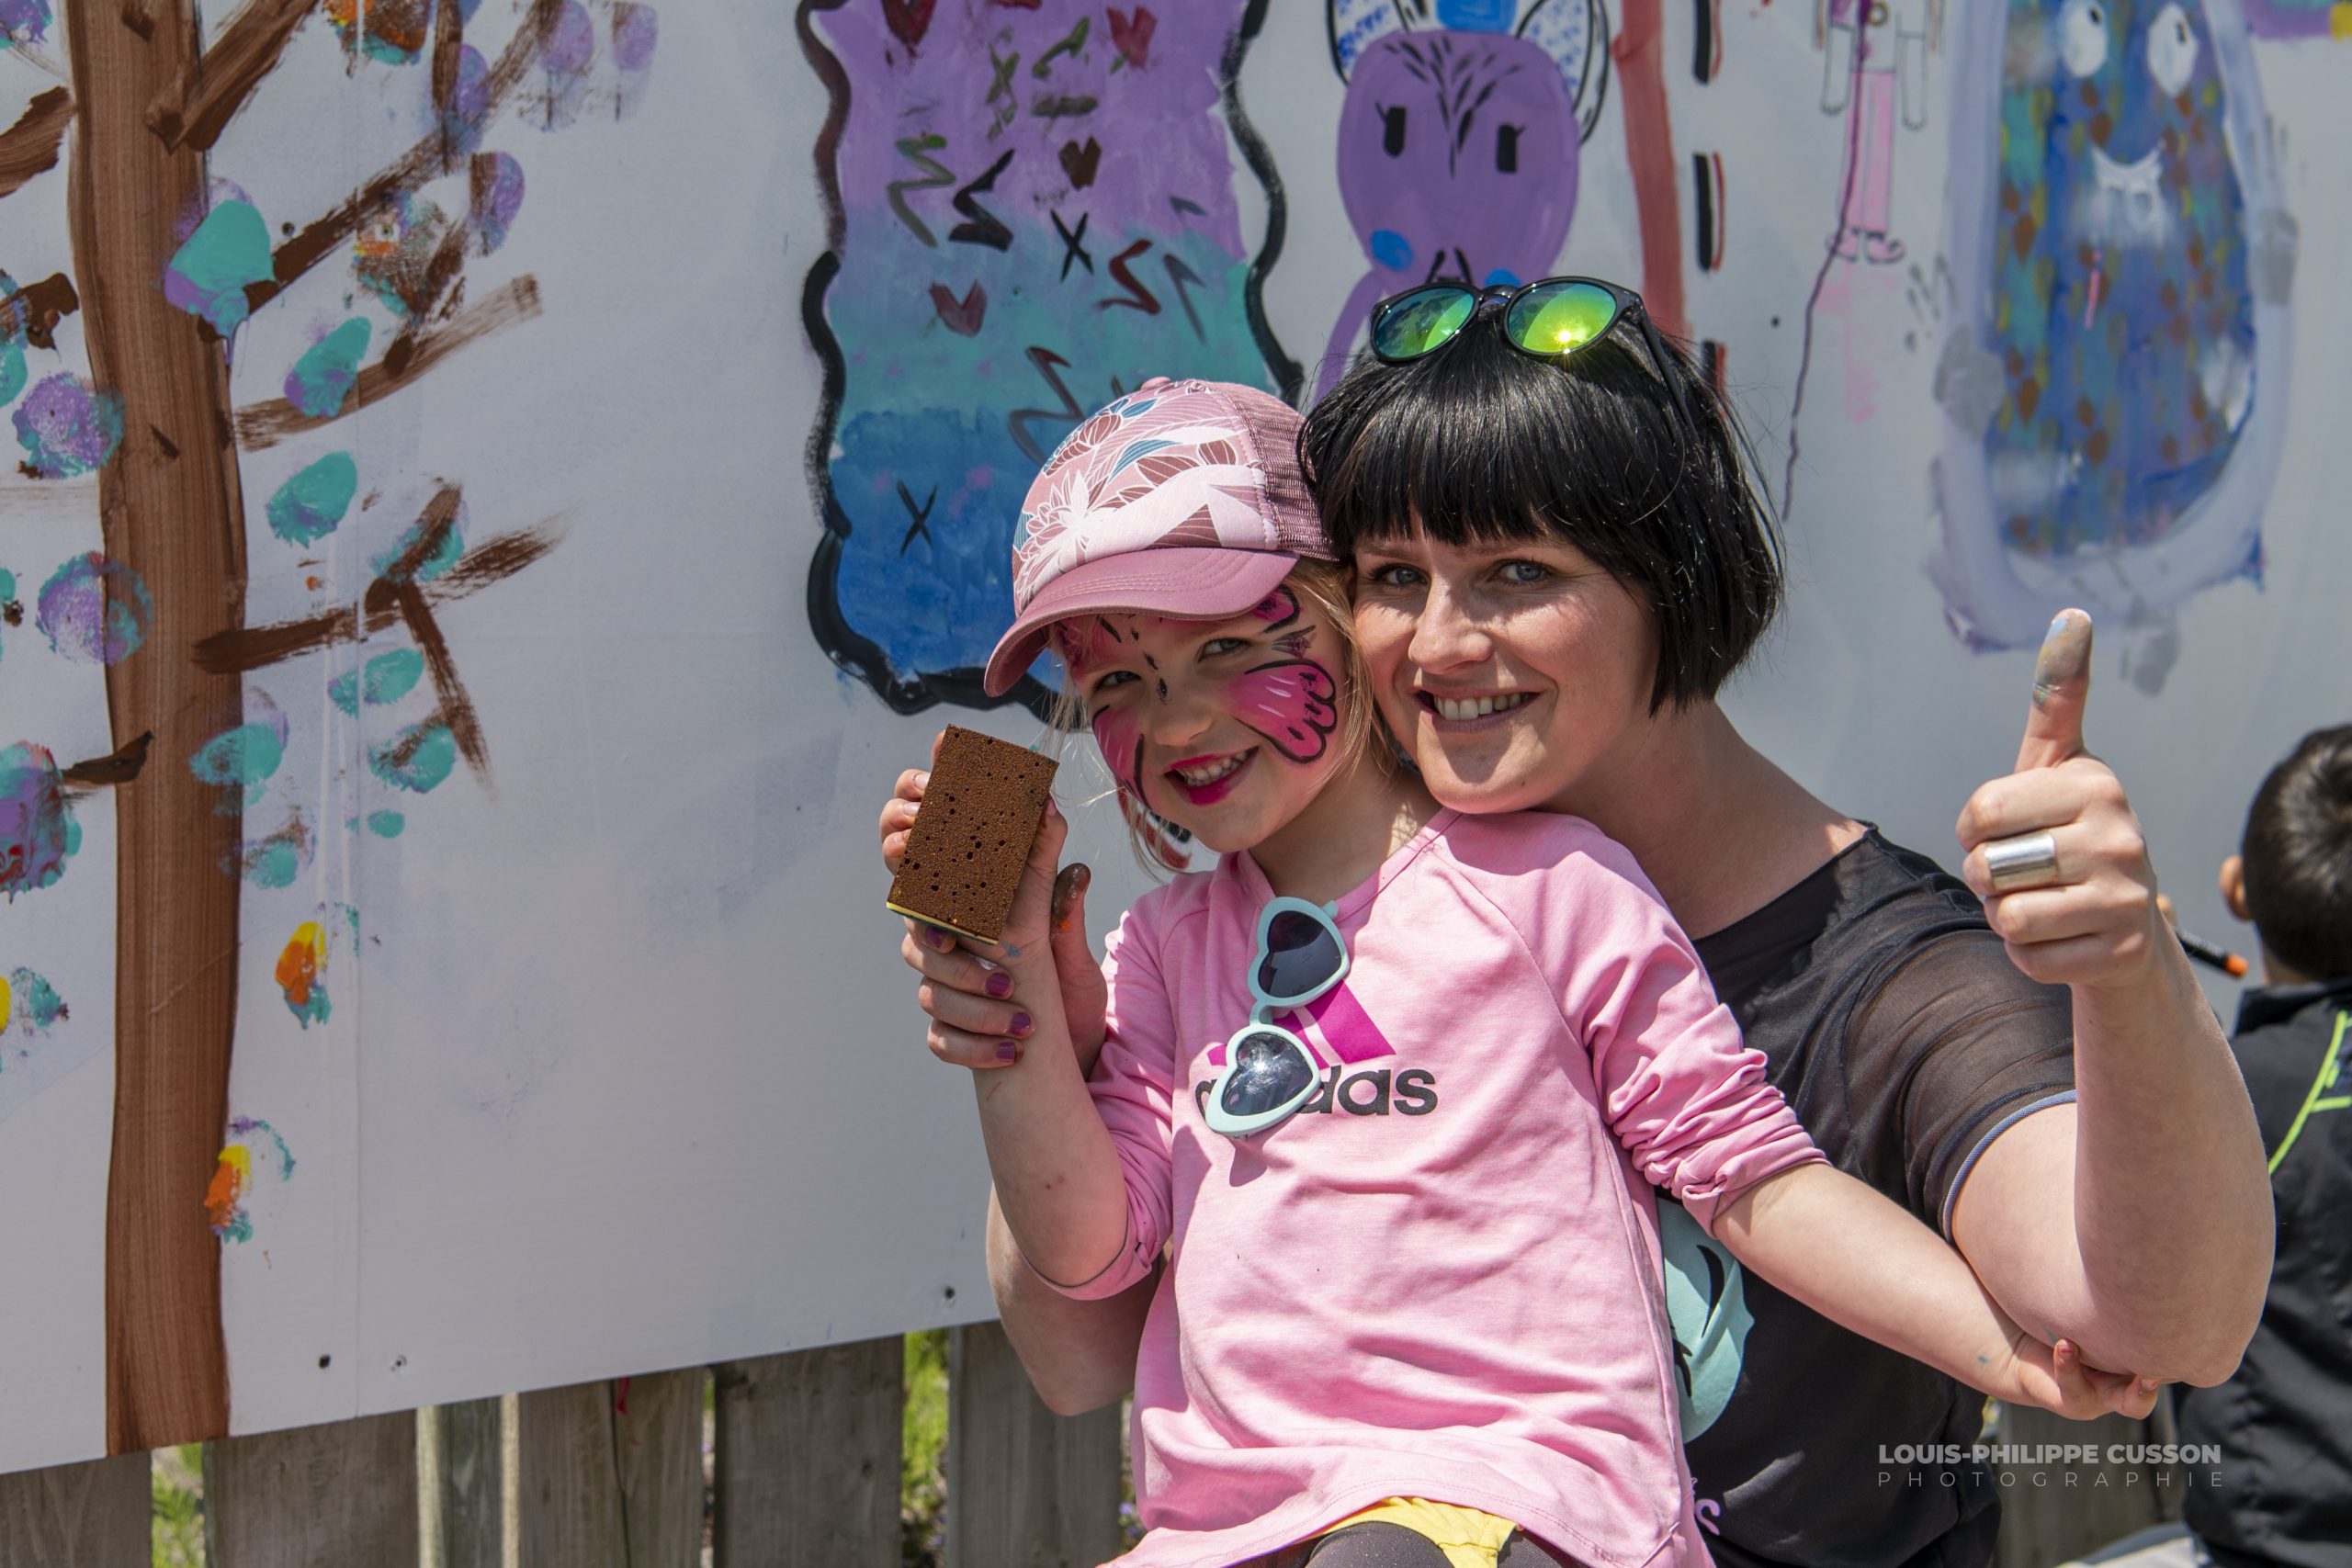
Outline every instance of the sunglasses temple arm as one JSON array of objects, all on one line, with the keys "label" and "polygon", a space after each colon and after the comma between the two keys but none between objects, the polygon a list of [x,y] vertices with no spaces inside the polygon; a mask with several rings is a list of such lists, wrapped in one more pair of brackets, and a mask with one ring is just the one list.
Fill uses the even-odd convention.
[{"label": "sunglasses temple arm", "polygon": [[1679,383],[1674,373],[1664,342],[1655,327],[1645,308],[1637,307],[1641,330],[1645,344],[1653,358],[1655,368],[1667,386],[1679,413],[1687,426],[1692,423],[1693,417]]}]

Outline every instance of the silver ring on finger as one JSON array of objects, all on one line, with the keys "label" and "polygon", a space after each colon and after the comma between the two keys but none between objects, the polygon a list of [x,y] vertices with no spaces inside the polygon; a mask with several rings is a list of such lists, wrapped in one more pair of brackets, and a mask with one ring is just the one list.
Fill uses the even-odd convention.
[{"label": "silver ring on finger", "polygon": [[2048,885],[2058,880],[2058,860],[2053,834],[2046,831],[1989,841],[1983,845],[1988,879],[1996,893],[2007,893]]}]

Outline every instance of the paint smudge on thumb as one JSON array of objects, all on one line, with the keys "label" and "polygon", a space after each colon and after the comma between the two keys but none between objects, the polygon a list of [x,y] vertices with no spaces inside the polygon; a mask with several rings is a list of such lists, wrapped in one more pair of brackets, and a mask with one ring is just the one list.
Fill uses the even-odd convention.
[{"label": "paint smudge on thumb", "polygon": [[2093,624],[2090,615],[2078,609],[2066,609],[2052,620],[2040,651],[2036,666],[2033,699],[2036,707],[2044,706],[2054,693],[2087,680],[2092,642]]},{"label": "paint smudge on thumb", "polygon": [[1057,931],[1068,931],[1091,883],[1091,869],[1083,863],[1074,863],[1061,870],[1056,880],[1051,906],[1052,927]]}]

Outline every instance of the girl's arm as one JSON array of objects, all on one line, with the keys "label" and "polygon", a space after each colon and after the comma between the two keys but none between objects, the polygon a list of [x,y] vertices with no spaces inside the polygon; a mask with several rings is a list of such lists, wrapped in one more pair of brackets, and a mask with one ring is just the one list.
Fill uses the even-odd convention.
[{"label": "girl's arm", "polygon": [[2037,1405],[2079,1420],[2113,1411],[2139,1416],[2154,1405],[2154,1382],[2088,1369],[2065,1341],[2053,1349],[2024,1332],[2002,1312],[1962,1258],[1901,1207],[1859,1180],[1826,1165],[1806,1165],[1764,1179],[1715,1207],[1712,1230],[1744,1266],[1826,1317],[2004,1401]]},{"label": "girl's arm", "polygon": [[1051,888],[1067,831],[1066,818],[1049,803],[1007,922],[990,956],[1012,981],[1011,1002],[1032,1021],[1024,1047],[1011,1066],[973,1077],[983,1137],[999,1205],[1012,1236],[1040,1276],[1060,1289],[1080,1289],[1112,1272],[1126,1256],[1130,1207],[1122,1160],[1073,1055],[1049,933]]}]

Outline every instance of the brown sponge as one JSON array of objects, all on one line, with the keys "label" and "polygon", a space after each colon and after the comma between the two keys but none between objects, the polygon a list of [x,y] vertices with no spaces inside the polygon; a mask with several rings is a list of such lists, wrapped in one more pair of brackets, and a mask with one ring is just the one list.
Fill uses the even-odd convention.
[{"label": "brown sponge", "polygon": [[1037,833],[1057,763],[1035,751],[951,725],[940,741],[922,801],[888,897],[889,909],[990,944],[1000,938]]}]

